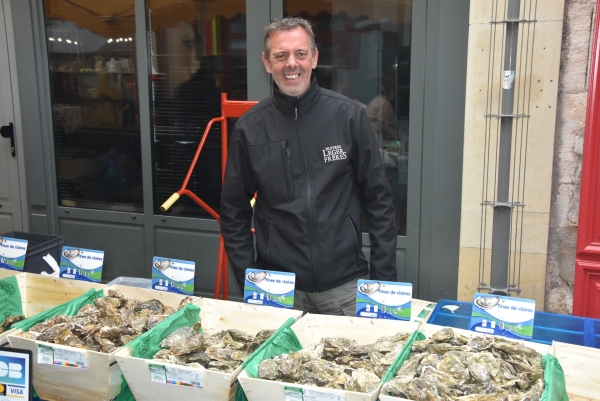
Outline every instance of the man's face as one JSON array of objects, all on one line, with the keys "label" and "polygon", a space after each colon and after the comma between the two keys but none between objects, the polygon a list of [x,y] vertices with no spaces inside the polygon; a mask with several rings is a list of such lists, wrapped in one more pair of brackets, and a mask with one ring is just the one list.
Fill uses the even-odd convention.
[{"label": "man's face", "polygon": [[263,52],[262,58],[267,72],[272,74],[274,81],[283,93],[290,96],[298,97],[305,93],[310,85],[310,78],[312,69],[316,68],[318,57],[318,52],[315,47],[315,53],[313,54],[310,48],[310,44],[308,35],[302,27],[298,27],[291,30],[279,31],[274,31],[270,37],[270,54],[268,60]]}]

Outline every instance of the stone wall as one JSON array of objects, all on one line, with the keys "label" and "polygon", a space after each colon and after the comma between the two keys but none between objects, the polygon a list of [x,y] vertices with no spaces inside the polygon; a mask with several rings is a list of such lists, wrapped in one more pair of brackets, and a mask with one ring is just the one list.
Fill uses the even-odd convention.
[{"label": "stone wall", "polygon": [[552,183],[552,187],[546,280],[545,311],[570,314],[572,310],[575,257],[577,234],[580,181],[587,100],[589,63],[591,51],[590,47],[596,4],[596,0],[565,0],[565,5],[560,66]]}]

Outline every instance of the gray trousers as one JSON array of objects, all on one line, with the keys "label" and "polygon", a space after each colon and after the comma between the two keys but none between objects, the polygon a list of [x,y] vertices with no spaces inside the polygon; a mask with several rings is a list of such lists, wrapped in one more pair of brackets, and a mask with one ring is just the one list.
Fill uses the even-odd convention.
[{"label": "gray trousers", "polygon": [[294,309],[301,310],[305,313],[312,313],[345,316],[356,316],[356,303],[357,283],[359,279],[368,279],[368,276],[357,278],[335,288],[318,293],[312,293],[296,290],[294,294]]}]

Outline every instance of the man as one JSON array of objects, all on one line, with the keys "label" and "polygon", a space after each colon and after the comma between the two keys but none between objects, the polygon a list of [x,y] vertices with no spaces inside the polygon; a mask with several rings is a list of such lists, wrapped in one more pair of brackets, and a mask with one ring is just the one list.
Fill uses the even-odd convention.
[{"label": "man", "polygon": [[[266,69],[274,78],[274,93],[243,115],[233,128],[221,200],[221,228],[229,258],[239,285],[243,289],[246,267],[296,273],[295,309],[313,312],[341,315],[355,315],[356,284],[359,278],[396,281],[396,232],[392,197],[376,143],[365,112],[353,101],[337,93],[320,88],[312,71],[317,66],[318,54],[310,24],[301,18],[287,18],[270,23],[266,29],[262,57]],[[361,249],[361,206],[367,217],[371,243],[371,269]],[[257,197],[254,213],[254,223],[256,231],[256,258],[251,229],[253,212],[249,202],[256,191]]]}]

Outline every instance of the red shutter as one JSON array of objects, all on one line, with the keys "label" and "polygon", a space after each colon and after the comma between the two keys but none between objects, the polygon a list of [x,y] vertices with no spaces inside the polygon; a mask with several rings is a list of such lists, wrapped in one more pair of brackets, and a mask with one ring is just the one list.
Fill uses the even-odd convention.
[{"label": "red shutter", "polygon": [[592,58],[590,68],[590,77],[582,169],[576,262],[573,307],[573,315],[600,318],[600,156],[600,39],[599,35],[600,15],[600,3],[598,3],[594,30]]}]

